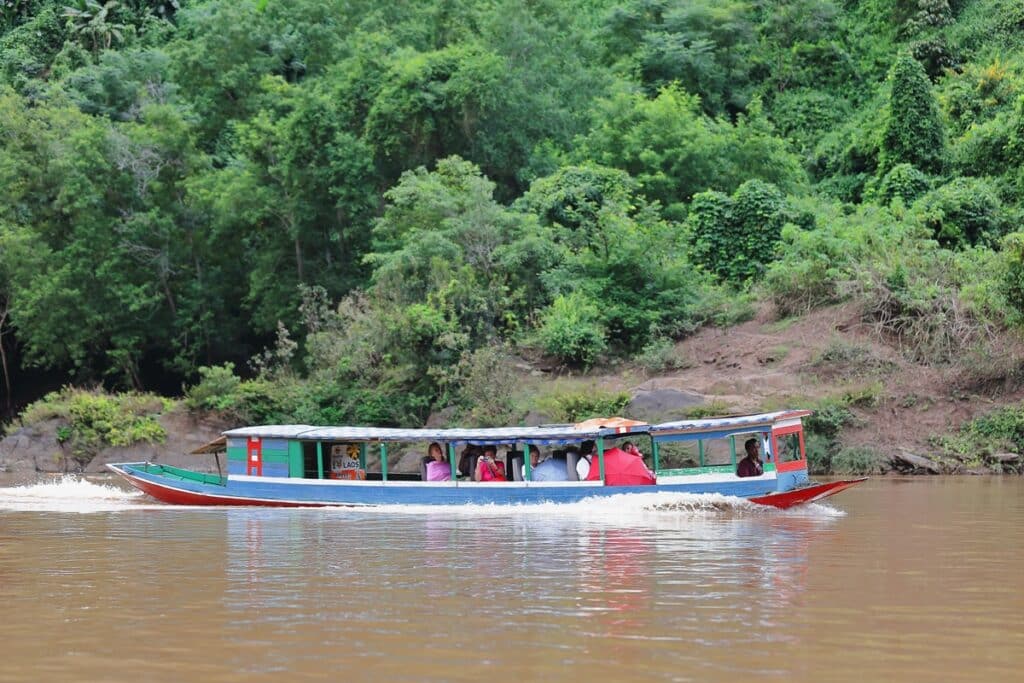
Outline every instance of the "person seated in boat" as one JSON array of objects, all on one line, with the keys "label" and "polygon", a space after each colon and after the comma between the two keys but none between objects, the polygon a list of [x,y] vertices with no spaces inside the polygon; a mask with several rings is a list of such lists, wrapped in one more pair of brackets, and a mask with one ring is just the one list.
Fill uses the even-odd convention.
[{"label": "person seated in boat", "polygon": [[603,479],[605,486],[643,486],[656,484],[656,479],[640,458],[617,447],[613,446],[603,452],[604,470],[602,474],[599,462],[595,462],[593,457],[586,481],[599,481]]},{"label": "person seated in boat", "polygon": [[496,458],[497,452],[495,446],[489,445],[484,447],[483,454],[477,461],[477,465],[474,475],[474,480],[479,482],[498,481],[506,481],[504,464]]},{"label": "person seated in boat", "polygon": [[[535,469],[541,462],[541,454],[538,447],[535,445],[530,445],[529,447],[530,461],[531,469]],[[522,475],[525,480],[525,464],[520,466]]]},{"label": "person seated in boat", "polygon": [[586,480],[589,474],[593,458],[596,451],[596,443],[592,440],[582,441],[579,450],[580,456],[576,466],[578,476],[580,481]]},{"label": "person seated in boat", "polygon": [[467,445],[463,450],[460,456],[458,467],[458,472],[460,476],[469,477],[473,477],[475,473],[475,466],[481,454],[480,447],[475,445]]},{"label": "person seated in boat", "polygon": [[738,464],[736,475],[739,477],[753,477],[763,475],[763,467],[761,463],[758,451],[760,446],[757,438],[749,438],[744,444],[746,455]]},{"label": "person seated in boat", "polygon": [[540,462],[532,468],[531,475],[533,481],[568,481],[568,477],[566,451],[554,451],[551,457]]},{"label": "person seated in boat", "polygon": [[451,469],[443,450],[442,446],[436,442],[429,444],[426,468],[426,481],[447,481],[451,479]]},{"label": "person seated in boat", "polygon": [[[644,458],[642,453],[632,441],[625,441],[621,448],[625,453],[637,457],[642,463]],[[654,475],[650,468],[644,462],[645,467],[653,479]]]}]

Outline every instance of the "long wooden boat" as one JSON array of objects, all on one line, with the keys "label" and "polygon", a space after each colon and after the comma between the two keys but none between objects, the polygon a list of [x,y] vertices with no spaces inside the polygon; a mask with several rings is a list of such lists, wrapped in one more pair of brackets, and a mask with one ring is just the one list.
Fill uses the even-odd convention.
[{"label": "long wooden boat", "polygon": [[[111,464],[107,467],[156,500],[181,505],[326,506],[505,504],[568,502],[627,494],[666,492],[735,496],[760,504],[783,508],[819,500],[861,482],[863,478],[815,484],[809,481],[802,424],[809,411],[791,410],[769,413],[678,421],[652,425],[613,418],[572,425],[475,429],[404,429],[294,425],[256,426],[230,430],[212,447],[227,451],[227,472],[215,475],[146,462]],[[571,446],[592,441],[595,449],[591,467],[597,468],[590,480],[579,481],[572,452],[566,458],[566,480],[534,480],[530,461],[522,456],[532,446],[546,448]],[[428,481],[424,472],[411,474],[388,472],[388,449],[397,445],[433,443],[443,444],[450,473],[448,481]],[[492,447],[504,455],[511,481],[473,481],[458,472],[458,450],[467,446]],[[611,468],[626,441],[651,448],[650,485],[619,485]],[[762,475],[741,477],[737,475],[737,443],[754,438],[761,451]],[[666,447],[684,451],[695,466],[671,469],[660,467]]]}]

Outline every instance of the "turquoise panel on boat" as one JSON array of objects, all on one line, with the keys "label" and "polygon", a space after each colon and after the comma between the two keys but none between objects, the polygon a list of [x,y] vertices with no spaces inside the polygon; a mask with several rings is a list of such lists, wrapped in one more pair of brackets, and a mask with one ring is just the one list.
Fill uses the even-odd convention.
[{"label": "turquoise panel on boat", "polygon": [[303,448],[302,442],[297,441],[293,441],[289,443],[289,476],[299,478],[305,477],[304,467]]},{"label": "turquoise panel on boat", "polygon": [[244,446],[241,448],[236,448],[228,447],[227,452],[228,460],[231,461],[235,461],[235,460],[244,462],[246,459],[246,449]]}]

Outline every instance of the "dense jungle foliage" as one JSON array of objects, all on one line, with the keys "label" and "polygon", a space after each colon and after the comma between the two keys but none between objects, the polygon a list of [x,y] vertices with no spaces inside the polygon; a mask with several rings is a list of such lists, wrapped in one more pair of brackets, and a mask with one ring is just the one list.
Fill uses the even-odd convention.
[{"label": "dense jungle foliage", "polygon": [[846,299],[860,302],[865,319],[917,361],[946,364],[976,354],[978,372],[1001,373],[985,346],[995,333],[1021,327],[1024,314],[1024,6],[1019,0],[459,0],[0,0],[0,357],[7,408],[21,368],[43,368],[117,389],[148,389],[158,382],[187,386],[190,404],[261,421],[418,424],[433,410],[452,406],[477,424],[507,421],[513,356],[541,354],[569,367],[587,367],[608,358],[648,357],[705,324],[737,322],[766,298],[785,316]]}]

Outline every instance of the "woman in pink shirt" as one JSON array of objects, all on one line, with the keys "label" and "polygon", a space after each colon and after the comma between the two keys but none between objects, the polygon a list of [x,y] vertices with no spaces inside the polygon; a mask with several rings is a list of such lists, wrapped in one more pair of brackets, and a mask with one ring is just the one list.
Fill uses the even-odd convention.
[{"label": "woman in pink shirt", "polygon": [[426,464],[427,481],[448,481],[451,477],[451,470],[440,444],[434,441],[428,448],[428,456],[430,459]]}]

